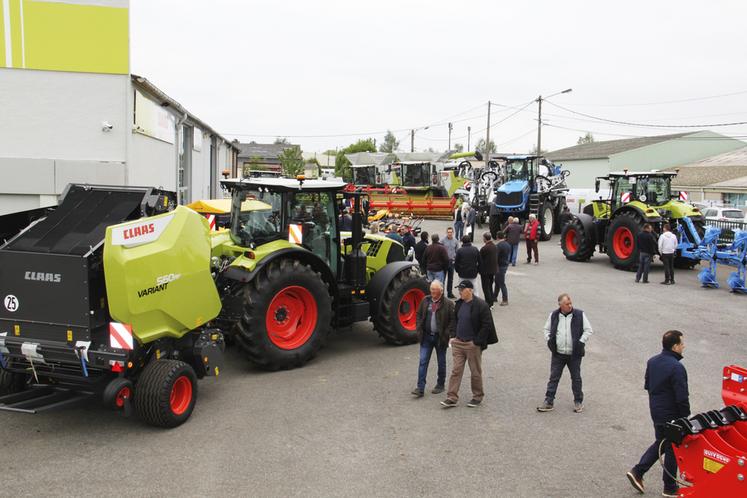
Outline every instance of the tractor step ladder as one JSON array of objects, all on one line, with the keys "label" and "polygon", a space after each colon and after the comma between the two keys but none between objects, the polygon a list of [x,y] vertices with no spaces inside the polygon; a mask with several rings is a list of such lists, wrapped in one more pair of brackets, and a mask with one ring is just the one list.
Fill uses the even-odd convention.
[{"label": "tractor step ladder", "polygon": [[529,213],[538,216],[539,214],[540,206],[539,193],[531,193],[529,196]]}]

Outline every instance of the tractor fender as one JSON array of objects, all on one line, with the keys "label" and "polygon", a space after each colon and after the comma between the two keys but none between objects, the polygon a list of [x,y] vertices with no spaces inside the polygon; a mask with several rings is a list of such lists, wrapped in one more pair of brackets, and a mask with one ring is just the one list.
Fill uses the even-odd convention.
[{"label": "tractor fender", "polygon": [[366,294],[369,300],[371,317],[375,316],[379,311],[380,303],[389,284],[398,274],[410,268],[420,266],[416,263],[407,261],[390,262],[374,275],[367,285],[366,290]]},{"label": "tractor fender", "polygon": [[647,215],[645,211],[638,206],[634,205],[626,205],[619,208],[613,213],[612,218],[617,217],[619,214],[631,212],[636,214],[640,216],[643,221],[651,223],[656,223],[662,221],[660,216],[659,216],[658,212],[655,212],[655,216],[651,216]]},{"label": "tractor fender", "polygon": [[592,243],[594,246],[597,244],[596,235],[597,235],[593,216],[583,213],[578,213],[573,216],[579,220],[583,228],[585,234],[592,239]]},{"label": "tractor fender", "polygon": [[336,278],[325,261],[315,254],[305,249],[299,248],[286,248],[277,251],[261,260],[252,271],[248,271],[243,268],[235,266],[227,269],[224,273],[224,277],[233,280],[245,283],[252,281],[266,265],[273,261],[284,258],[297,260],[301,263],[310,266],[315,272],[319,272],[325,282],[329,284],[329,291],[332,296],[337,296],[337,282]]}]

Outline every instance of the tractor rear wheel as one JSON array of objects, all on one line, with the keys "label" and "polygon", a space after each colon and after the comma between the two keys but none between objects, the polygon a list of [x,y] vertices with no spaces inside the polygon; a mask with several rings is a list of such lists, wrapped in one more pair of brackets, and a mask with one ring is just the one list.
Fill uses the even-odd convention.
[{"label": "tractor rear wheel", "polygon": [[539,213],[539,218],[540,240],[543,241],[547,241],[551,239],[556,221],[556,214],[551,203],[549,202],[544,202]]},{"label": "tractor rear wheel", "polygon": [[139,378],[136,387],[134,397],[134,407],[139,417],[147,423],[154,426],[171,428],[181,425],[189,418],[195,406],[197,395],[197,377],[191,366],[184,362],[176,360],[166,359],[153,361],[146,366]]},{"label": "tractor rear wheel", "polygon": [[637,245],[637,237],[644,224],[640,217],[630,212],[626,212],[619,215],[611,220],[607,234],[606,249],[611,261],[616,268],[629,271],[633,271],[637,269],[639,257],[639,253]]},{"label": "tractor rear wheel", "polygon": [[421,302],[429,291],[427,282],[413,266],[397,274],[388,285],[381,300],[379,312],[372,319],[376,331],[388,343],[398,345],[411,344],[417,341],[416,324],[417,310]]},{"label": "tractor rear wheel", "polygon": [[25,389],[28,376],[18,373],[8,371],[4,369],[0,368],[0,395],[13,394],[24,390]]},{"label": "tractor rear wheel", "polygon": [[595,245],[592,234],[586,233],[582,223],[576,218],[574,218],[564,225],[561,234],[561,247],[564,254],[567,259],[573,261],[588,261],[594,253]]},{"label": "tractor rear wheel", "polygon": [[244,313],[237,327],[236,342],[249,360],[261,368],[269,370],[288,369],[302,366],[316,355],[330,333],[332,304],[327,285],[317,273],[297,260],[281,259],[269,263],[245,289]]}]

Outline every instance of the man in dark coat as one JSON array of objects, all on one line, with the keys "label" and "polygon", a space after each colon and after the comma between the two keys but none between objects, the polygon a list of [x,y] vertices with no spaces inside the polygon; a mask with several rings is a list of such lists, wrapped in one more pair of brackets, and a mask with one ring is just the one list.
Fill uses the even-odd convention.
[{"label": "man in dark coat", "polygon": [[438,280],[444,283],[446,274],[449,267],[449,259],[447,249],[439,241],[440,239],[438,234],[434,233],[431,237],[432,242],[426,249],[424,253],[424,258],[426,262],[427,278],[430,281]]},{"label": "man in dark coat", "polygon": [[480,253],[478,249],[472,245],[469,234],[462,237],[462,246],[456,252],[454,267],[460,280],[469,280],[476,292],[477,277],[480,269]]},{"label": "man in dark coat", "polygon": [[417,242],[411,231],[409,227],[403,225],[400,229],[400,233],[402,237],[404,243],[405,253],[407,255],[412,247],[414,249]]},{"label": "man in dark coat", "polygon": [[510,262],[512,266],[516,266],[517,256],[518,256],[520,240],[522,232],[522,228],[517,217],[509,217],[509,222],[506,228],[506,240],[511,247],[511,251]]},{"label": "man in dark coat", "polygon": [[480,272],[483,295],[489,307],[493,307],[495,299],[494,298],[494,289],[493,291],[495,276],[498,270],[497,249],[492,240],[492,235],[488,232],[483,233],[484,246],[479,250],[480,256]]},{"label": "man in dark coat", "polygon": [[558,309],[551,313],[544,326],[544,334],[548,348],[552,351],[551,364],[551,372],[547,387],[544,403],[536,409],[541,412],[548,412],[554,410],[554,399],[561,376],[565,367],[570,371],[574,401],[574,412],[581,413],[583,409],[583,397],[581,371],[581,362],[585,352],[585,345],[593,332],[590,324],[583,310],[573,308],[572,301],[569,295],[565,293],[558,297]]},{"label": "man in dark coat", "polygon": [[442,282],[435,280],[430,284],[430,295],[421,301],[417,311],[416,331],[420,347],[418,378],[417,386],[412,392],[413,396],[420,397],[424,395],[428,367],[433,350],[435,349],[438,368],[436,385],[431,392],[435,394],[443,393],[444,389],[446,373],[446,352],[450,338],[454,335],[455,326],[454,303],[444,297],[444,287]]},{"label": "man in dark coat", "polygon": [[657,243],[652,231],[652,227],[650,223],[645,223],[642,231],[637,234],[637,244],[639,251],[639,263],[635,281],[637,283],[641,281],[641,277],[643,283],[649,283],[648,278],[651,263],[655,254],[657,253]]},{"label": "man in dark coat", "polygon": [[[656,440],[645,452],[636,466],[628,472],[627,476],[631,483],[640,493],[644,493],[643,476],[659,458],[660,447],[665,437],[664,428],[666,423],[678,418],[690,416],[690,411],[687,372],[685,368],[680,362],[683,357],[685,345],[682,332],[675,330],[669,330],[662,337],[662,352],[648,360],[645,376],[644,388],[648,391],[650,412],[653,423]],[[677,465],[671,443],[665,442],[662,447],[665,456],[663,477],[664,489],[662,496],[669,497],[677,497],[679,489],[674,478],[677,474]]]},{"label": "man in dark coat", "polygon": [[419,264],[422,275],[426,275],[426,262],[424,256],[425,251],[428,245],[429,233],[424,231],[420,235],[420,241],[415,245],[414,250],[415,257]]},{"label": "man in dark coat", "polygon": [[465,363],[469,364],[471,379],[472,400],[466,406],[471,407],[476,407],[480,405],[484,397],[482,373],[482,351],[487,349],[488,345],[497,343],[498,339],[491,312],[486,302],[473,295],[473,283],[469,280],[463,280],[458,287],[460,298],[455,305],[456,324],[453,336],[450,342],[453,353],[453,360],[452,371],[449,381],[447,399],[440,403],[446,408],[456,407],[458,400],[458,392],[463,376]]},{"label": "man in dark coat", "polygon": [[511,248],[509,243],[504,238],[504,233],[499,231],[496,237],[497,242],[496,245],[497,253],[498,271],[495,276],[495,283],[494,300],[498,300],[498,296],[502,294],[501,306],[505,306],[508,305],[508,293],[506,283],[506,275],[510,258]]}]

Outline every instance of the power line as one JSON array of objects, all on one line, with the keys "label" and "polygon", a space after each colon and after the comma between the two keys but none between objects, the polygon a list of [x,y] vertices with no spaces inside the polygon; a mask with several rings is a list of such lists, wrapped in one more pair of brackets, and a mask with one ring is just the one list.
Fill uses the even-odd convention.
[{"label": "power line", "polygon": [[[575,128],[567,127],[549,123],[544,120],[543,125],[560,129],[585,133],[590,133],[599,135],[626,138],[648,138],[653,137],[650,135],[634,135],[604,132],[596,130]],[[678,138],[678,140],[692,140],[696,141],[734,139],[739,140],[747,138],[747,132],[744,134],[739,134],[729,135],[725,135],[714,137],[708,137],[686,136]]]},{"label": "power line", "polygon": [[746,90],[736,92],[702,97],[697,97],[682,99],[666,101],[643,103],[606,104],[573,104],[579,106],[602,107],[626,107],[643,106],[662,105],[680,103],[698,101],[720,98],[733,96],[747,94],[747,90]]},{"label": "power line", "polygon": [[547,101],[548,104],[573,114],[582,116],[596,120],[596,121],[607,122],[620,125],[637,127],[654,128],[705,128],[731,126],[742,125],[747,124],[747,121],[738,122],[722,123],[701,124],[675,125],[640,123],[629,122],[599,117],[566,108],[550,101]]}]

